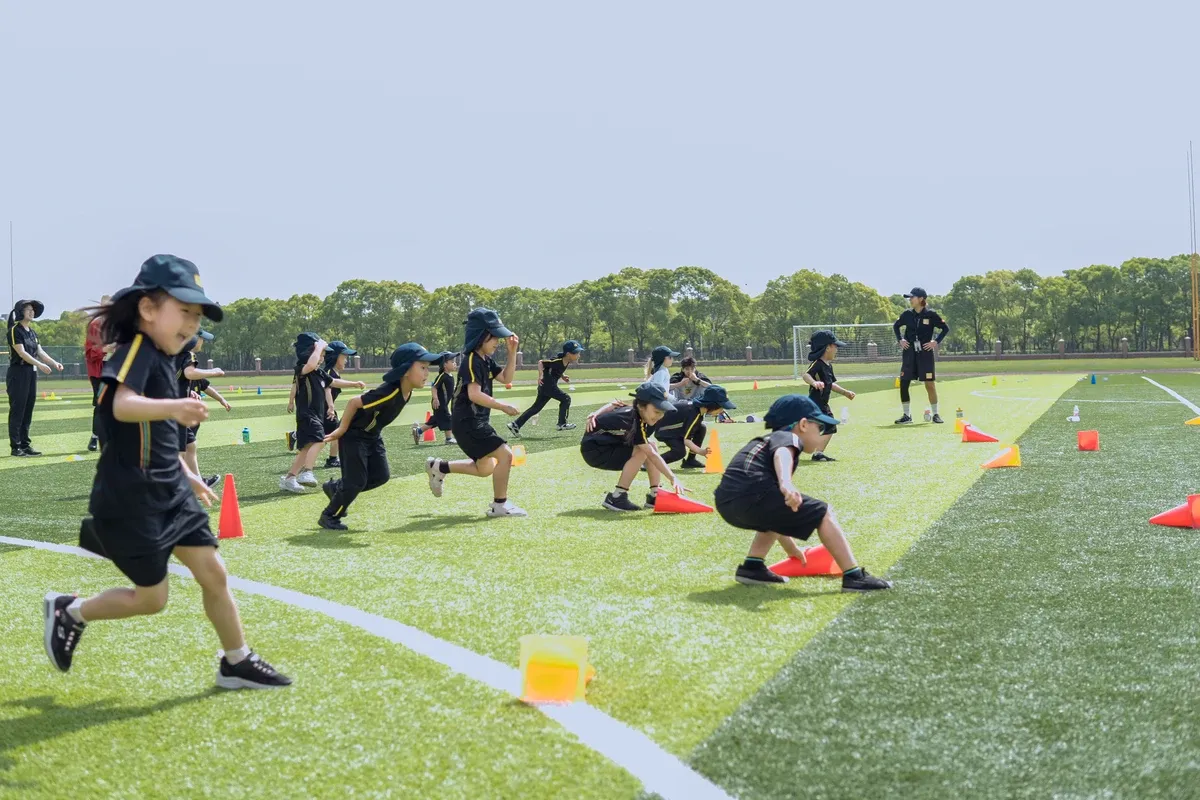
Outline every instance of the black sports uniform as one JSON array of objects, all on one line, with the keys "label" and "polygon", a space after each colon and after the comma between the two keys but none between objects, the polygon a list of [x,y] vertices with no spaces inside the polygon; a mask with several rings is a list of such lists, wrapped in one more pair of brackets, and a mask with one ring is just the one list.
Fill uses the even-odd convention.
[{"label": "black sports uniform", "polygon": [[825,518],[828,508],[825,502],[804,495],[799,511],[794,511],[788,507],[780,490],[773,457],[779,448],[786,447],[793,451],[793,473],[803,448],[799,440],[792,432],[780,430],[753,439],[736,454],[728,465],[715,494],[716,509],[725,521],[736,527],[759,532],[772,532],[806,540]]},{"label": "black sports uniform", "polygon": [[558,386],[567,368],[565,361],[565,354],[553,359],[544,359],[539,362],[542,368],[542,380],[538,387],[535,402],[515,421],[518,428],[523,427],[527,421],[537,414],[553,399],[559,401],[558,425],[562,426],[567,424],[571,401],[571,397]]},{"label": "black sports uniform", "polygon": [[442,371],[438,375],[433,384],[433,394],[438,398],[438,408],[431,410],[432,414],[428,424],[443,432],[451,430],[452,426],[451,410],[453,401],[455,381],[454,375],[448,372]]},{"label": "black sports uniform", "polygon": [[593,468],[611,471],[620,471],[630,459],[636,446],[647,443],[656,428],[647,425],[640,419],[634,406],[627,406],[607,412],[596,417],[596,428],[582,437],[580,450],[585,462]]},{"label": "black sports uniform", "polygon": [[471,459],[477,461],[507,444],[507,440],[498,435],[490,423],[490,408],[472,403],[469,396],[469,385],[474,383],[479,385],[483,393],[492,396],[494,378],[504,370],[491,358],[482,356],[473,351],[465,354],[459,369],[456,394],[452,410],[452,433],[460,448]]},{"label": "black sports uniform", "polygon": [[18,323],[10,326],[9,335],[10,363],[6,376],[6,387],[9,400],[8,429],[11,449],[15,454],[31,446],[29,434],[37,392],[37,369],[19,356],[15,345],[23,345],[26,353],[36,359],[40,346],[37,335],[33,329]]},{"label": "black sports uniform", "polygon": [[298,450],[315,443],[323,442],[325,434],[326,399],[325,392],[328,376],[319,367],[306,374],[301,373],[307,362],[306,359],[297,363],[294,372],[294,381],[297,385],[295,405],[296,431],[296,446]]},{"label": "black sports uniform", "polygon": [[[902,366],[900,374],[901,381],[936,381],[934,351],[921,349],[923,345],[933,340],[940,344],[950,331],[950,327],[937,312],[927,308],[917,311],[910,308],[903,312],[893,326],[897,342],[908,340],[910,348],[902,351]],[[934,330],[940,331],[935,337]]]},{"label": "black sports uniform", "polygon": [[[175,360],[177,369],[176,376],[179,397],[184,398],[189,397],[191,392],[201,394],[211,385],[207,379],[191,380],[185,376],[185,370],[189,367],[196,367],[199,363],[194,351],[189,350],[176,355]],[[180,426],[179,451],[184,452],[189,444],[195,443],[200,424],[190,428]]]},{"label": "black sports uniform", "polygon": [[668,464],[681,460],[689,454],[684,440],[690,440],[698,447],[702,447],[707,429],[703,420],[705,412],[704,406],[694,400],[673,400],[675,410],[667,412],[655,428],[655,438],[669,448],[661,457]]},{"label": "black sports uniform", "polygon": [[[333,379],[340,379],[341,376],[334,367],[330,367],[324,373],[324,379],[325,385],[329,386],[332,399],[336,402],[342,390],[332,385]],[[323,428],[326,435],[330,434],[338,428],[341,423],[335,410],[335,412],[332,418],[328,415],[328,408],[322,415]]]},{"label": "black sports uniform", "polygon": [[335,518],[345,517],[349,507],[360,493],[382,486],[390,480],[390,470],[385,446],[381,435],[382,429],[395,420],[410,398],[403,396],[400,381],[385,383],[361,395],[362,407],[350,420],[348,431],[340,438],[341,478],[326,489],[332,498],[323,515]]},{"label": "black sports uniform", "polygon": [[[837,381],[831,363],[817,357],[812,363],[806,373],[815,380],[823,382],[825,388],[818,390],[813,386],[809,386],[809,396],[818,406],[822,412],[830,416],[834,416],[829,405],[833,384]],[[837,426],[826,426],[825,433],[831,435],[837,433]]]}]

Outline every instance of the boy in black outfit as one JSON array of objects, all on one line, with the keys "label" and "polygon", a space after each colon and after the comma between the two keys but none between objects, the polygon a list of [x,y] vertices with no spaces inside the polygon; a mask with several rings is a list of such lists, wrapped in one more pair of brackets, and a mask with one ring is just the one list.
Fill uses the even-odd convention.
[{"label": "boy in black outfit", "polygon": [[[802,378],[809,386],[809,396],[823,413],[833,419],[833,414],[829,404],[831,392],[836,392],[852,401],[857,394],[838,385],[833,370],[832,362],[836,357],[840,346],[846,346],[830,331],[817,331],[809,341],[810,352],[808,356],[810,366]],[[826,426],[826,430],[812,456],[812,461],[821,461],[832,462],[836,460],[824,452],[837,429],[836,425]]]},{"label": "boy in black outfit", "polygon": [[568,367],[579,361],[584,348],[577,340],[567,340],[563,345],[560,354],[552,359],[543,359],[538,362],[538,387],[536,401],[516,420],[509,423],[508,428],[514,437],[520,438],[522,427],[545,407],[552,398],[560,402],[557,431],[573,430],[577,426],[567,421],[572,399],[558,387],[559,379],[570,384],[570,379],[564,374]]},{"label": "boy in black outfit", "polygon": [[439,367],[439,374],[433,383],[431,394],[431,416],[425,423],[413,422],[412,433],[414,444],[419,446],[426,431],[435,429],[444,432],[446,444],[458,444],[452,433],[452,418],[451,413],[455,382],[455,371],[458,366],[459,353],[449,351],[440,352],[436,363]]},{"label": "boy in black outfit", "polygon": [[824,414],[810,398],[791,393],[776,400],[765,416],[766,427],[772,432],[749,441],[731,460],[715,493],[716,510],[729,525],[756,532],[748,556],[735,573],[736,582],[748,585],[787,583],[787,578],[773,574],[765,565],[764,558],[777,541],[790,556],[803,557],[793,539],[808,540],[814,529],[843,572],[842,589],[846,592],[860,592],[891,588],[891,583],[870,575],[857,565],[844,534],[826,503],[803,494],[793,485],[792,478],[800,452],[812,452],[824,434],[824,427],[835,424],[835,419]]},{"label": "boy in black outfit", "polygon": [[[932,422],[939,424],[944,423],[939,414],[935,367],[935,354],[940,344],[950,331],[950,327],[937,312],[927,308],[927,293],[921,287],[914,287],[910,293],[904,295],[911,307],[903,312],[893,326],[895,336],[902,351],[902,368],[900,374],[900,393],[902,404],[902,416],[895,422],[900,425],[912,423],[910,385],[913,380],[924,381],[932,413]],[[939,331],[935,338],[934,329]]]},{"label": "boy in black outfit", "polygon": [[690,400],[672,400],[674,409],[667,412],[656,428],[655,438],[669,448],[662,456],[665,463],[670,464],[682,459],[681,468],[703,468],[704,464],[697,459],[697,455],[709,456],[711,449],[703,446],[707,429],[703,420],[706,415],[717,414],[724,410],[736,409],[736,405],[729,401],[725,388],[709,384]]},{"label": "boy in black outfit", "polygon": [[324,351],[329,344],[313,331],[299,334],[294,345],[297,361],[294,371],[294,406],[296,427],[295,432],[296,455],[288,473],[280,479],[280,489],[298,494],[304,492],[303,486],[317,486],[318,482],[312,470],[325,438],[324,422],[331,398],[328,393],[329,379],[321,368]]}]

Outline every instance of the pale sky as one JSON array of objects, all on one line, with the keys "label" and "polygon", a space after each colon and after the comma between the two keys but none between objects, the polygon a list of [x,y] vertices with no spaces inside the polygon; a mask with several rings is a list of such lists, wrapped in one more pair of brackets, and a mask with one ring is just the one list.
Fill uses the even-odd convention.
[{"label": "pale sky", "polygon": [[7,220],[15,224],[16,294],[44,300],[50,317],[131,282],[143,258],[168,251],[196,261],[215,300],[328,292],[347,278],[553,287],[631,267],[706,266],[757,294],[770,278],[801,268],[840,273],[890,294],[919,285],[940,294],[962,274],[1028,266],[1044,274],[1137,256],[1169,256],[1189,249],[1186,142],[1200,137],[1197,89],[1200,3],[1130,3],[470,2],[37,2],[0,0],[0,238],[7,250]]}]

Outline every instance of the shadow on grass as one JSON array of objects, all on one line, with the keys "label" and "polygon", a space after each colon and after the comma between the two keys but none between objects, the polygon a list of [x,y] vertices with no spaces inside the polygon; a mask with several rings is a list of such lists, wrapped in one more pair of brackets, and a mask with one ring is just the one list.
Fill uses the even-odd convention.
[{"label": "shadow on grass", "polygon": [[54,498],[56,502],[76,502],[90,500],[90,492],[89,494],[77,495],[62,497],[58,497]]},{"label": "shadow on grass", "polygon": [[484,520],[486,518],[481,514],[462,514],[449,516],[429,514],[419,514],[412,517],[409,523],[381,531],[385,533],[400,533],[421,532],[453,528]]},{"label": "shadow on grass", "polygon": [[351,530],[345,531],[336,531],[324,529],[318,529],[313,532],[291,536],[286,540],[289,544],[319,549],[360,549],[369,547],[368,543],[355,541],[352,537],[355,531]]},{"label": "shadow on grass", "polygon": [[807,591],[775,586],[744,586],[740,584],[732,584],[722,589],[691,593],[688,597],[688,601],[710,605],[736,606],[748,611],[758,612],[764,610],[766,604],[800,598],[828,596],[830,591]]}]

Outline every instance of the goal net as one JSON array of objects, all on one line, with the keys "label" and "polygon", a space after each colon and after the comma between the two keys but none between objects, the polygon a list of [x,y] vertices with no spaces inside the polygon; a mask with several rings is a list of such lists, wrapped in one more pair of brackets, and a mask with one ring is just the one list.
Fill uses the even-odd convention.
[{"label": "goal net", "polygon": [[876,323],[872,324],[829,325],[793,325],[793,344],[794,380],[800,380],[800,376],[808,367],[808,344],[813,334],[822,330],[832,331],[839,340],[845,343],[845,347],[839,348],[838,360],[899,362],[901,352],[894,335],[892,323]]}]

